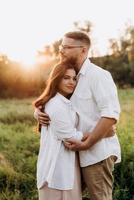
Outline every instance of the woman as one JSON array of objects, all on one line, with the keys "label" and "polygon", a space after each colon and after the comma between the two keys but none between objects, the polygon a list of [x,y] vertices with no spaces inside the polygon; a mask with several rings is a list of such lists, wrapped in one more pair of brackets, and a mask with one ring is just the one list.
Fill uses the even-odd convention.
[{"label": "woman", "polygon": [[39,192],[39,200],[53,200],[51,199],[60,200],[82,200],[81,188],[80,173],[77,155],[75,152],[67,150],[64,146],[63,142],[68,140],[70,138],[74,138],[80,140],[83,138],[83,133],[76,130],[76,128],[78,117],[76,113],[72,108],[71,103],[69,99],[75,88],[76,84],[76,72],[74,67],[69,63],[63,63],[57,64],[50,75],[46,88],[42,95],[36,100],[34,104],[36,107],[43,106],[46,112],[49,116],[51,120],[49,127],[41,126],[41,132],[40,147],[37,165],[37,185]]}]

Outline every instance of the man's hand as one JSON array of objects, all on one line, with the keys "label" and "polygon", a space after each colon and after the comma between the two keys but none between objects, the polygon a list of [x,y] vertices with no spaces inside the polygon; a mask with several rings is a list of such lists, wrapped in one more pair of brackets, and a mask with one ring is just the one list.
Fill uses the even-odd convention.
[{"label": "man's hand", "polygon": [[35,114],[34,113],[35,117],[41,125],[46,126],[48,126],[50,121],[49,115],[41,111],[42,107],[41,106],[37,108],[36,107]]},{"label": "man's hand", "polygon": [[90,132],[85,132],[84,134],[83,132],[83,137],[81,141],[85,141],[89,136]]},{"label": "man's hand", "polygon": [[64,146],[70,150],[75,151],[80,151],[89,149],[89,145],[90,135],[86,136],[85,135],[84,141],[82,138],[82,141],[79,141],[75,139],[68,139],[68,140],[64,142]]},{"label": "man's hand", "polygon": [[69,139],[66,141],[64,141],[64,146],[70,150],[77,151],[78,151],[81,146],[81,144],[82,142],[78,140],[74,139]]}]

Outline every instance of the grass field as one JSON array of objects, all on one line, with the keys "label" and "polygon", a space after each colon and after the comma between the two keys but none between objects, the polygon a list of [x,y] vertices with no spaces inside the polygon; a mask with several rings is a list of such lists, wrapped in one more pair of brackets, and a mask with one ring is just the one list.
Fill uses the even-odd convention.
[{"label": "grass field", "polygon": [[[13,99],[1,99],[0,102],[0,200],[37,200],[36,179],[36,163],[39,145],[39,135],[34,132],[34,126],[36,125],[36,121],[33,118],[33,109],[31,105],[32,99],[25,99],[21,100]],[[134,138],[134,89],[129,89],[125,90],[120,90],[119,95],[122,111],[120,121],[117,127],[119,137],[122,149],[122,162],[116,166],[115,171],[114,198],[114,200],[134,200]],[[84,200],[89,199],[85,193],[83,197]]]}]

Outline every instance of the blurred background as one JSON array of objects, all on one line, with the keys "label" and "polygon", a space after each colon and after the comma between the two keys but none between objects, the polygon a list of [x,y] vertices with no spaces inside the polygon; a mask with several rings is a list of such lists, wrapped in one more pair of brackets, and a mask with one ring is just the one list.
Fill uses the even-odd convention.
[{"label": "blurred background", "polygon": [[[120,121],[117,127],[118,135],[121,143],[122,151],[122,163],[117,165],[115,169],[115,180],[113,198],[115,200],[134,200],[134,138],[133,134],[134,130],[134,39],[134,23],[133,0],[108,0],[95,1],[89,0],[80,1],[72,0],[59,0],[55,1],[49,0],[0,0],[0,94],[0,200],[34,200],[38,199],[36,185],[36,164],[38,152],[40,135],[35,132],[36,121],[33,118],[33,111],[32,102],[44,89],[47,78],[51,70],[59,60],[58,53],[59,46],[61,43],[61,39],[65,32],[76,30],[81,30],[86,32],[91,39],[91,48],[89,53],[89,57],[92,62],[109,71],[110,71],[117,86],[122,110]],[[89,199],[86,191],[83,195],[84,200]]]}]

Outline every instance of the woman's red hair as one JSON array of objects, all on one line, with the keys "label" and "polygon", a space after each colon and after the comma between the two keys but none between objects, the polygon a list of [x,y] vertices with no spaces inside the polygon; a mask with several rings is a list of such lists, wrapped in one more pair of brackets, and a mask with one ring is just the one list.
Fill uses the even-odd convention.
[{"label": "woman's red hair", "polygon": [[[62,79],[63,78],[66,71],[66,70],[71,69],[72,69],[76,71],[76,69],[74,65],[69,62],[61,62],[57,64],[53,69],[49,76],[49,78],[48,78],[46,87],[44,91],[33,103],[33,104],[36,108],[40,106],[42,106],[42,109],[40,109],[44,112],[45,105],[49,100],[55,96],[58,91],[59,85]],[[39,124],[38,130],[40,131],[41,125]]]}]

